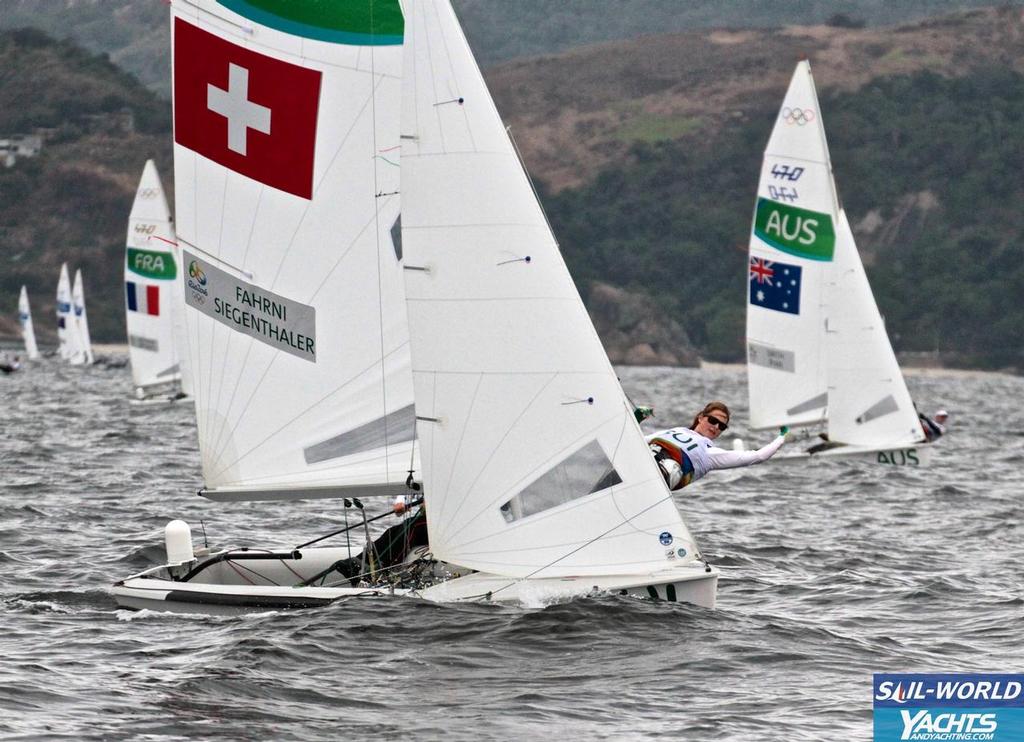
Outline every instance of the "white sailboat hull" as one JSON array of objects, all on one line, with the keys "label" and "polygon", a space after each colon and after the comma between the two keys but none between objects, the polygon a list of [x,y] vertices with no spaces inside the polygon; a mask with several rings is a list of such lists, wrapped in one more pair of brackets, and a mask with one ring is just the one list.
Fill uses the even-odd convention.
[{"label": "white sailboat hull", "polygon": [[911,445],[895,447],[844,445],[809,454],[806,450],[797,452],[781,452],[765,463],[777,465],[803,465],[812,460],[836,460],[853,461],[899,468],[904,467],[921,467],[929,465],[934,455],[934,445],[927,443],[920,443]]},{"label": "white sailboat hull", "polygon": [[[260,611],[322,607],[344,599],[364,597],[413,597],[440,603],[465,602],[491,602],[537,606],[563,602],[589,595],[606,593],[630,595],[646,599],[689,603],[710,609],[715,607],[719,570],[695,561],[653,572],[631,575],[517,579],[484,573],[475,573],[447,580],[420,590],[382,587],[352,587],[335,572],[332,586],[294,586],[304,576],[314,575],[351,553],[345,548],[304,550],[302,559],[260,560],[255,570],[249,572],[244,555],[235,552],[231,560],[235,566],[220,562],[188,581],[175,580],[170,575],[181,567],[159,566],[113,584],[111,591],[118,605],[126,609],[223,615]],[[244,579],[265,579],[264,584],[249,584]]]}]

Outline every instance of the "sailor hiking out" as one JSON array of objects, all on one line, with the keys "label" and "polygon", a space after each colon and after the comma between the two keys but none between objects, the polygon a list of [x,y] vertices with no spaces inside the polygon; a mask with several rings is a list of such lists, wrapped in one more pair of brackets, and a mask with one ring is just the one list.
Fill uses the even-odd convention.
[{"label": "sailor hiking out", "polygon": [[715,440],[727,429],[730,416],[729,410],[723,402],[714,401],[707,404],[696,416],[690,427],[680,427],[661,431],[645,437],[670,489],[678,490],[701,478],[712,470],[734,468],[758,464],[771,458],[785,442],[788,428],[782,428],[779,435],[767,445],[755,451],[731,451],[715,447]]}]

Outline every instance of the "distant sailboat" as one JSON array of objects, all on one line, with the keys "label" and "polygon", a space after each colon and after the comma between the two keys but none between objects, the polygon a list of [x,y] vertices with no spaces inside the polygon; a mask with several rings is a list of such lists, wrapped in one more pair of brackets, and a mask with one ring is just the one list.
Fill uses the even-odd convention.
[{"label": "distant sailboat", "polygon": [[36,341],[33,325],[30,306],[27,292],[27,288],[23,285],[21,288],[19,299],[19,320],[22,330],[22,335],[25,346],[26,357],[30,360],[37,360],[40,356]]},{"label": "distant sailboat", "polygon": [[187,399],[191,393],[191,376],[187,371],[184,323],[184,296],[182,288],[180,250],[175,240],[173,224],[165,193],[154,162],[150,159],[145,164],[128,222],[125,262],[125,291],[127,335],[136,403],[166,403]]},{"label": "distant sailboat", "polygon": [[94,361],[84,295],[84,288],[81,269],[77,269],[72,290],[72,302],[73,314],[71,318],[73,331],[76,337],[75,341],[74,352],[69,360],[72,365],[91,365]]},{"label": "distant sailboat", "polygon": [[819,426],[827,430],[827,440],[802,453],[777,455],[775,462],[809,457],[858,457],[889,464],[919,465],[931,451],[924,445],[924,435],[872,293],[844,210],[839,204],[819,105],[809,65],[803,60],[797,66],[765,152],[750,243],[747,324],[748,382],[752,428]]},{"label": "distant sailboat", "polygon": [[63,360],[70,360],[76,353],[78,335],[74,325],[73,317],[71,285],[66,263],[62,263],[56,295],[57,332],[58,340],[58,356]]},{"label": "distant sailboat", "polygon": [[[302,548],[195,555],[185,523],[167,525],[168,563],[114,584],[113,593],[123,607],[207,611],[315,605],[364,594],[413,595],[432,600],[558,601],[598,590],[714,606],[718,571],[706,563],[676,508],[604,352],[448,1],[405,2],[405,26],[398,1],[374,3],[376,29],[367,25],[369,16],[342,13],[300,21],[288,3],[225,4],[174,1],[175,161],[178,240],[186,246],[186,317],[197,376],[197,414],[207,496],[217,499],[397,494],[422,471],[430,547],[394,572],[364,574],[357,588],[333,566],[346,549]],[[275,95],[264,85],[270,78],[292,91],[292,108],[305,111],[305,94],[334,104],[309,110],[315,126],[294,129],[290,178],[259,168],[255,134],[233,141],[228,126],[193,140],[192,131],[218,103],[193,59],[242,72],[217,72],[220,83],[263,85],[266,118],[251,108],[247,126],[273,130]],[[412,448],[414,386],[416,439],[423,448],[422,464]],[[199,80],[203,94],[188,89],[187,80]],[[401,110],[401,169],[396,159]],[[398,224],[399,172],[403,213]]]}]

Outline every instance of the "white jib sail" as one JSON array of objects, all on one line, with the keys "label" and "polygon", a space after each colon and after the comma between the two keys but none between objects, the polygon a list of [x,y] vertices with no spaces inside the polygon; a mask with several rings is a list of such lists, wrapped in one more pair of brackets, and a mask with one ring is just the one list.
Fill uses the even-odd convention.
[{"label": "white jib sail", "polygon": [[335,4],[313,23],[295,3],[194,0],[172,3],[177,238],[182,248],[188,363],[194,376],[198,431],[207,496],[226,500],[402,493],[412,460],[415,419],[399,241],[398,165],[402,22],[398,1],[366,3]]},{"label": "white jib sail", "polygon": [[22,330],[22,335],[25,346],[26,354],[28,359],[33,360],[40,358],[34,331],[30,306],[26,287],[22,285],[19,298],[19,320]]},{"label": "white jib sail", "polygon": [[826,292],[826,346],[828,387],[828,431],[830,440],[847,444],[895,446],[923,441],[923,432],[870,287],[845,212],[841,210],[838,218],[835,261]]},{"label": "white jib sail", "polygon": [[62,263],[56,294],[57,330],[58,340],[58,354],[61,359],[70,360],[76,353],[78,335],[74,326],[72,304],[71,285],[66,263]]},{"label": "white jib sail", "polygon": [[183,298],[180,254],[166,197],[155,163],[149,159],[144,167],[128,221],[125,261],[125,291],[126,325],[133,382],[137,397],[142,398],[167,394],[181,389],[184,342]]},{"label": "white jib sail", "polygon": [[749,249],[747,325],[748,380],[751,426],[756,429],[813,424],[825,419],[827,397],[823,335],[824,331],[823,290],[835,251],[835,225],[838,203],[820,110],[809,64],[802,60],[796,68],[764,154]]},{"label": "white jib sail", "polygon": [[88,324],[87,313],[84,296],[84,287],[81,270],[77,268],[72,290],[73,314],[72,321],[76,337],[74,354],[70,359],[72,364],[92,364],[94,360]]},{"label": "white jib sail", "polygon": [[442,560],[509,577],[636,574],[692,562],[698,550],[661,477],[577,291],[448,1],[417,0],[407,3],[407,63],[403,80],[402,224],[419,436],[432,553]]}]

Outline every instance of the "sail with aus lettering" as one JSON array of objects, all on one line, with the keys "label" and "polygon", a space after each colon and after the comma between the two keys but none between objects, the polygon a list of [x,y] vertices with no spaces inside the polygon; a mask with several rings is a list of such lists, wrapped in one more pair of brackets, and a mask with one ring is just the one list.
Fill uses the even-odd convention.
[{"label": "sail with aus lettering", "polygon": [[819,103],[808,63],[802,60],[797,66],[766,149],[760,180],[749,250],[747,326],[748,377],[751,423],[753,427],[825,425],[830,444],[870,448],[915,446],[924,439],[920,424],[871,290],[848,221],[837,194]]}]

